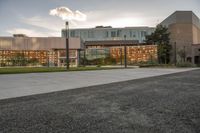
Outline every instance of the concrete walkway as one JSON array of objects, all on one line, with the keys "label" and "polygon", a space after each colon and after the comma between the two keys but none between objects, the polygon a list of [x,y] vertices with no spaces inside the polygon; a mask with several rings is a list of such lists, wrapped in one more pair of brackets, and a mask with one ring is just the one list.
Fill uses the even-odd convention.
[{"label": "concrete walkway", "polygon": [[70,72],[48,73],[42,73],[22,74],[0,75],[0,99],[12,98],[17,97],[38,94],[51,92],[72,89],[90,86],[110,83],[129,80],[142,78],[162,75],[193,70],[195,70],[190,68],[184,69],[169,69],[147,68],[138,68],[136,69],[115,69],[111,70],[89,71],[82,71]]}]

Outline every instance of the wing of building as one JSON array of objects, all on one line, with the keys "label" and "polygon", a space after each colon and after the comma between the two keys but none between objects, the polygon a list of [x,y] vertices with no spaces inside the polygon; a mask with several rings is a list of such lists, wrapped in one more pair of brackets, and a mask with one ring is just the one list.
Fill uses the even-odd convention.
[{"label": "wing of building", "polygon": [[186,60],[193,63],[198,64],[200,63],[200,19],[191,11],[176,11],[168,17],[162,22],[161,21],[161,25],[168,27],[170,33],[170,42],[172,46],[173,49],[171,55],[171,59],[174,63],[176,59],[177,61]]},{"label": "wing of building", "polygon": [[[65,56],[66,50],[66,42],[66,38],[60,37],[28,37],[22,34],[17,34],[19,35],[14,35],[14,37],[0,37],[0,60],[1,66],[8,65],[12,63],[13,63],[14,58],[20,57],[22,56],[28,61],[33,60],[37,60],[38,64],[54,66],[63,66],[65,65],[66,55]],[[73,67],[78,65],[78,51],[83,48],[82,47],[81,43],[79,38],[71,38],[69,39],[70,59],[70,63]]]},{"label": "wing of building", "polygon": [[[98,26],[94,28],[72,29],[70,29],[70,37],[80,37],[82,41],[94,41],[119,40],[124,40],[124,36],[126,36],[126,39],[129,40],[134,40],[140,42],[138,43],[143,43],[145,40],[146,35],[150,35],[153,31],[154,33],[155,28],[151,27],[133,27],[117,28],[113,28],[110,26],[105,27],[101,26]],[[62,30],[62,35],[63,37],[66,36],[66,32],[67,33],[65,29]]]}]

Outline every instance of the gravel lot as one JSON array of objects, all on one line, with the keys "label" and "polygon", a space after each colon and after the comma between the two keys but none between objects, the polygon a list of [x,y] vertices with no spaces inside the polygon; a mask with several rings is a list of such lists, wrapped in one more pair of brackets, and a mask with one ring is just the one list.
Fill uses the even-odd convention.
[{"label": "gravel lot", "polygon": [[10,99],[0,100],[0,133],[46,133],[44,132],[53,133],[135,133],[200,133],[200,70],[194,70],[185,72],[155,77],[139,79],[129,81],[76,89],[50,93]]}]

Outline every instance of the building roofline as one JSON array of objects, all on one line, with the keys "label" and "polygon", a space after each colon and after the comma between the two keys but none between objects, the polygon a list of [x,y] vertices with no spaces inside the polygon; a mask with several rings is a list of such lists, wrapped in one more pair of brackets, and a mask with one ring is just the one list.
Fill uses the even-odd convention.
[{"label": "building roofline", "polygon": [[[200,19],[199,18],[193,11],[189,10],[178,10],[174,12],[167,17],[162,21],[161,20],[160,24],[164,23],[168,18],[169,20],[169,16],[170,17],[177,14],[179,12],[186,12],[191,13],[191,15],[196,17],[199,21],[200,24]],[[194,24],[193,20],[192,23]],[[191,17],[191,19],[192,19],[192,18]]]},{"label": "building roofline", "polygon": [[[119,27],[105,28],[98,28],[92,27],[94,28],[90,27],[92,28],[70,28],[70,30],[94,30],[94,29],[98,30],[102,30],[103,29],[104,30],[109,29],[107,30],[111,29],[115,30],[116,29],[136,29],[149,28],[147,29],[152,28],[153,29],[156,27],[142,26],[137,26],[133,27]],[[62,31],[67,30],[63,28]]]}]

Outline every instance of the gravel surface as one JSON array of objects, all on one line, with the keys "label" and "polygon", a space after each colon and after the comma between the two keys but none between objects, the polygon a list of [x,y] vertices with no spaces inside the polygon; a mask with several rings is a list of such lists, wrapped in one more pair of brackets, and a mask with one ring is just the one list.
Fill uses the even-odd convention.
[{"label": "gravel surface", "polygon": [[200,70],[179,73],[148,78],[138,79],[129,81],[76,89],[50,93],[10,99],[0,100],[0,133],[46,133],[44,132],[53,133],[134,133],[200,133]]}]

